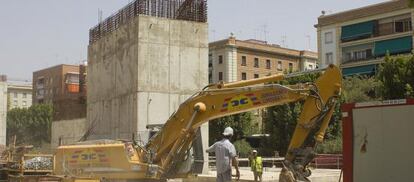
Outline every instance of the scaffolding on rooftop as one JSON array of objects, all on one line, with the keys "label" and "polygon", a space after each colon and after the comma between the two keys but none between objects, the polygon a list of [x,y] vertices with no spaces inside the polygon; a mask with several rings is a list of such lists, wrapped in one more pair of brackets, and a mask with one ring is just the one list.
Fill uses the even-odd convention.
[{"label": "scaffolding on rooftop", "polygon": [[207,0],[135,0],[124,7],[116,13],[102,21],[97,25],[89,30],[89,43],[91,44],[95,42],[109,33],[117,29],[122,25],[127,23],[134,19],[134,17],[141,15],[146,15],[150,16],[181,20],[200,22],[207,22]]}]

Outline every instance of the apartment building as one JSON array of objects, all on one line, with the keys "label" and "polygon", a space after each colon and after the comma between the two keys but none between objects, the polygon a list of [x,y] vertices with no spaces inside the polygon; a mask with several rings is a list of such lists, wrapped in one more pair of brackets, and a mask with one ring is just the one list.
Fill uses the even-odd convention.
[{"label": "apartment building", "polygon": [[80,80],[86,80],[82,77],[80,77],[80,65],[70,65],[62,64],[34,72],[33,73],[33,94],[32,98],[33,100],[33,104],[40,104],[44,103],[53,105],[54,113],[53,121],[62,120],[66,120],[86,117],[86,101],[84,97],[85,93],[80,92],[84,86],[80,86]]},{"label": "apartment building", "polygon": [[265,41],[255,40],[238,40],[233,36],[228,37],[230,38],[210,43],[209,44],[209,82],[213,83],[221,81],[228,82],[257,78],[284,72],[294,72],[315,69],[317,66],[317,61],[318,57],[316,52],[301,50],[288,49],[275,44],[269,44]]},{"label": "apartment building", "polygon": [[32,83],[30,82],[25,82],[9,81],[7,86],[8,98],[8,109],[19,108],[27,108],[31,106],[32,104]]},{"label": "apartment building", "polygon": [[388,53],[391,55],[410,54],[413,47],[413,33],[412,29],[413,9],[409,8],[407,0],[393,0],[385,2],[355,9],[328,15],[323,15],[318,18],[318,24],[314,26],[317,28],[319,58],[322,66],[330,64],[334,64],[339,65],[342,70],[344,76],[359,74],[363,74],[372,75],[376,73],[378,64],[382,62],[384,57]]}]

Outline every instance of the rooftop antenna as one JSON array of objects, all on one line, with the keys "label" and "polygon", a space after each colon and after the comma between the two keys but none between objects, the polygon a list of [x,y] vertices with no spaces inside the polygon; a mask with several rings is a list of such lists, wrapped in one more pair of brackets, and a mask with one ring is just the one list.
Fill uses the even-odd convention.
[{"label": "rooftop antenna", "polygon": [[102,22],[103,12],[102,10],[98,8],[98,23],[101,23]]},{"label": "rooftop antenna", "polygon": [[286,45],[286,41],[287,37],[288,36],[284,35],[280,38],[283,40],[281,40],[283,48],[284,47],[288,47]]},{"label": "rooftop antenna", "polygon": [[212,40],[215,41],[216,39],[216,33],[215,29],[212,29],[211,31],[213,35],[212,36]]},{"label": "rooftop antenna", "polygon": [[305,35],[308,41],[308,49],[310,52],[311,48],[311,39],[310,35]]},{"label": "rooftop antenna", "polygon": [[268,34],[267,29],[267,24],[264,24],[263,26],[264,40],[265,41],[267,42],[267,32]]}]

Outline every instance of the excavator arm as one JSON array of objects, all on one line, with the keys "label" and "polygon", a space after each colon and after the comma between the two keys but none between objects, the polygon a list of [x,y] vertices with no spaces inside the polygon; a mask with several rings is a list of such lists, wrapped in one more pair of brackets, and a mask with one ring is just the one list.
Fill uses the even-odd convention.
[{"label": "excavator arm", "polygon": [[[318,79],[313,83],[305,83],[292,86],[285,86],[271,83],[287,78],[283,75],[276,75],[253,80],[243,81],[225,84],[222,83],[210,85],[201,91],[192,96],[179,106],[178,110],[172,115],[163,127],[156,135],[152,137],[143,150],[147,157],[143,158],[144,162],[159,166],[158,171],[161,178],[173,178],[178,176],[177,169],[181,162],[187,157],[196,133],[199,127],[204,123],[216,118],[267,107],[305,100],[304,101],[304,106],[292,137],[284,163],[284,174],[281,174],[281,180],[291,178],[291,180],[306,180],[306,177],[310,175],[310,171],[306,167],[315,155],[314,150],[318,143],[322,142],[340,92],[341,86],[341,74],[339,68],[333,65],[326,68]],[[316,131],[315,138],[315,143],[310,146],[305,146],[305,140],[309,138],[312,131]]]}]

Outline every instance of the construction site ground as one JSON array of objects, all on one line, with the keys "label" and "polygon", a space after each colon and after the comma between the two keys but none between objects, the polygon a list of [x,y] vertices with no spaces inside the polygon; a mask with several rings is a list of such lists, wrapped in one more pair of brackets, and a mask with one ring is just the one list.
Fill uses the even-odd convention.
[{"label": "construction site ground", "polygon": [[[340,176],[341,170],[339,169],[312,169],[312,175],[308,178],[313,182],[340,182]],[[209,174],[202,174],[198,175],[198,177],[186,179],[178,180],[171,180],[171,182],[215,182],[216,180],[216,171],[210,171]],[[262,177],[263,182],[275,182],[279,181],[279,174],[281,170],[281,168],[264,168],[263,176]],[[241,167],[243,168],[240,168],[240,179],[239,181],[243,182],[254,181],[254,177],[252,171],[251,173],[250,168],[245,167]],[[237,180],[232,180],[235,181]]]}]

